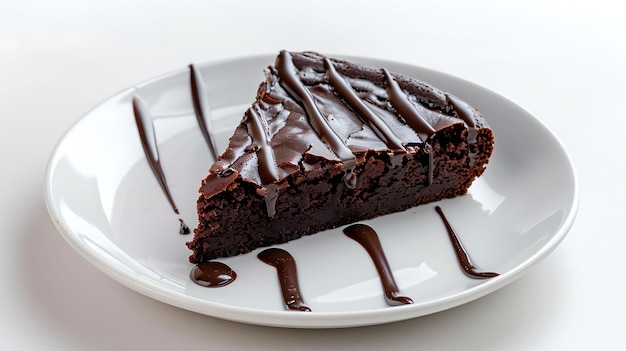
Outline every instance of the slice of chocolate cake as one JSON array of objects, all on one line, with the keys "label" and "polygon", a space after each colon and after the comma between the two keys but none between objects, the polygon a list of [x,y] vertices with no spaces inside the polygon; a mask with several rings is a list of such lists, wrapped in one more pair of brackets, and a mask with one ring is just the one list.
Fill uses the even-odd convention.
[{"label": "slice of chocolate cake", "polygon": [[267,80],[261,83],[256,100],[246,112],[231,138],[227,149],[210,169],[208,177],[203,180],[197,205],[199,220],[193,241],[187,244],[193,252],[189,259],[193,263],[245,253],[259,247],[280,243],[353,222],[407,209],[417,205],[465,194],[474,179],[483,173],[494,146],[493,133],[479,112],[460,99],[418,80],[381,69],[329,58],[316,53],[296,53],[284,51],[278,55],[275,66],[266,69]]}]

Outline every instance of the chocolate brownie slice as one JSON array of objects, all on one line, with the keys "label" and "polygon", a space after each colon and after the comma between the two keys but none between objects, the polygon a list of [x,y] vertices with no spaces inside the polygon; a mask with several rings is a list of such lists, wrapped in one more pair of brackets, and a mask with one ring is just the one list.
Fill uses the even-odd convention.
[{"label": "chocolate brownie slice", "polygon": [[277,57],[275,65],[266,69],[266,80],[260,84],[256,100],[246,112],[231,138],[228,146],[202,182],[197,204],[199,223],[188,246],[193,252],[189,262],[198,263],[221,257],[243,254],[259,247],[285,242],[331,228],[407,209],[417,205],[465,194],[475,178],[483,173],[494,146],[494,136],[481,114],[462,100],[419,80],[377,68],[330,58],[311,52],[298,53],[283,51]]}]

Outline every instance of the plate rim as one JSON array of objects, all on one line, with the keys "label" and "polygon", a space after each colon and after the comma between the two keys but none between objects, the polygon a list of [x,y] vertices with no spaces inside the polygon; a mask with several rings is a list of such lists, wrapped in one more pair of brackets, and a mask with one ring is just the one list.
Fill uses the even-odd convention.
[{"label": "plate rim", "polygon": [[[62,217],[53,200],[52,178],[54,170],[54,165],[64,141],[81,123],[85,123],[94,110],[112,99],[130,93],[138,88],[187,72],[183,68],[164,73],[121,90],[101,101],[75,121],[62,135],[55,145],[46,164],[44,194],[45,205],[56,228],[73,249],[77,251],[82,257],[112,279],[133,290],[156,300],[187,310],[227,320],[251,324],[291,328],[334,328],[355,327],[387,323],[415,318],[453,308],[482,297],[516,280],[528,272],[531,266],[535,266],[553,252],[565,238],[573,225],[578,211],[580,199],[579,179],[571,156],[560,139],[544,122],[509,98],[470,81],[447,73],[417,65],[387,59],[339,54],[331,57],[343,58],[357,62],[370,62],[426,71],[432,74],[461,82],[498,97],[523,112],[545,131],[559,149],[572,179],[572,201],[565,218],[553,236],[530,257],[502,275],[489,280],[455,294],[417,304],[383,309],[371,309],[355,311],[295,313],[291,311],[275,311],[223,304],[170,290],[149,280],[129,272],[112,267],[79,239]],[[263,54],[227,58],[195,64],[198,68],[231,64],[238,62],[262,60],[271,63],[275,55]]]}]

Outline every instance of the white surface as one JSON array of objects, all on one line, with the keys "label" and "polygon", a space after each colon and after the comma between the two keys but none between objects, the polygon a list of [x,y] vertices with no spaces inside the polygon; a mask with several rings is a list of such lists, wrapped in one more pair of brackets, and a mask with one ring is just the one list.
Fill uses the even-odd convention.
[{"label": "white surface", "polygon": [[[532,116],[501,96],[463,80],[429,70],[387,61],[355,58],[350,61],[368,61],[371,65],[425,80],[481,107],[497,137],[497,147],[483,176],[470,188],[468,196],[427,205],[365,222],[377,231],[402,294],[411,297],[415,303],[408,306],[390,307],[385,303],[377,274],[367,254],[338,228],[282,245],[295,258],[304,302],[313,309],[311,313],[296,313],[284,309],[275,270],[255,257],[264,247],[249,254],[219,259],[237,271],[237,280],[226,287],[218,289],[199,287],[188,278],[192,265],[186,260],[190,253],[184,244],[192,238],[176,234],[180,216],[192,228],[197,226],[195,207],[199,183],[212,161],[194,116],[189,85],[189,70],[183,69],[137,85],[114,96],[96,107],[71,128],[55,148],[50,160],[45,185],[46,202],[53,221],[71,245],[90,262],[116,280],[139,292],[163,302],[215,317],[261,325],[309,328],[349,327],[380,324],[408,319],[448,309],[474,300],[513,282],[545,258],[561,242],[572,225],[578,204],[578,186],[569,156],[555,137]],[[262,75],[260,70],[274,61],[275,56],[255,56],[199,65],[207,82],[213,119],[213,131],[220,151],[224,149]],[[136,95],[146,101],[152,116],[162,167],[180,214],[175,214],[146,162],[132,113],[132,98]],[[444,207],[470,256],[485,269],[498,272],[501,276],[487,280],[471,279],[462,274],[442,222],[433,209],[436,204]],[[532,144],[525,143],[529,135],[534,139]]]},{"label": "white surface", "polygon": [[[336,349],[367,350],[411,348],[489,350],[624,349],[623,331],[626,309],[626,281],[624,276],[626,240],[623,150],[626,146],[621,127],[626,96],[626,27],[619,2],[452,1],[405,4],[399,1],[320,2],[299,6],[287,2],[221,2],[181,1],[174,3],[109,1],[24,1],[0,4],[0,149],[3,171],[0,176],[1,255],[0,348],[29,350],[138,349],[164,350],[198,348],[300,350]],[[175,308],[143,296],[111,280],[90,265],[63,240],[48,217],[43,200],[45,165],[52,149],[64,132],[93,106],[130,85],[192,63],[259,53],[272,54],[283,48],[376,57],[428,67],[467,79],[505,96],[537,116],[558,135],[574,160],[581,185],[580,211],[570,234],[554,253],[523,278],[494,293],[469,304],[429,316],[381,326],[336,330],[284,330],[228,322]]]}]

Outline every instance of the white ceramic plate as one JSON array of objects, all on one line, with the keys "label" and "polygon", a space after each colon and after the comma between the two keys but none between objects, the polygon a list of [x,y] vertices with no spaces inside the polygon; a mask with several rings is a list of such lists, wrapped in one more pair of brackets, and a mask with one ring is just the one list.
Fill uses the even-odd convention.
[{"label": "white ceramic plate", "polygon": [[[190,281],[187,242],[191,236],[178,235],[180,217],[191,227],[196,225],[195,201],[200,182],[213,160],[197,126],[193,112],[187,69],[171,73],[119,93],[95,108],[75,124],[59,142],[49,161],[45,190],[46,201],[52,219],[68,242],[90,262],[114,279],[147,296],[178,307],[225,319],[264,325],[307,328],[327,328],[379,324],[412,318],[451,308],[483,296],[512,282],[548,255],[562,240],[573,223],[578,202],[577,182],[570,159],[560,143],[537,119],[510,101],[488,90],[457,78],[422,68],[380,60],[351,58],[358,61],[416,77],[461,97],[480,109],[494,130],[497,146],[484,176],[475,182],[467,196],[439,202],[477,265],[502,274],[490,280],[476,280],[466,277],[458,266],[444,227],[432,204],[366,222],[378,232],[402,294],[413,298],[415,304],[392,307],[385,304],[376,272],[370,259],[358,244],[345,236],[339,228],[281,245],[296,258],[303,297],[313,313],[286,311],[283,306],[275,269],[256,259],[257,252],[221,260],[239,273],[236,281],[223,288],[203,288]],[[222,150],[248,104],[253,101],[264,67],[273,63],[273,57],[261,56],[200,65],[208,87],[218,147]],[[146,101],[153,115],[162,165],[175,201],[180,209],[180,216],[173,212],[150,169],[143,153],[132,113],[131,99],[136,93]]]}]

